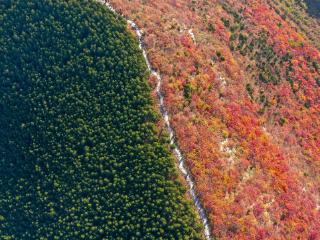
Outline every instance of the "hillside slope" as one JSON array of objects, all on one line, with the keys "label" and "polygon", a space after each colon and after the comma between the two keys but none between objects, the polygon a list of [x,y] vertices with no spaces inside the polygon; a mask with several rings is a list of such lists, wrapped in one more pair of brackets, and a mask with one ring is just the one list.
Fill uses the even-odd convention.
[{"label": "hillside slope", "polygon": [[190,201],[185,198],[185,189],[179,181],[169,149],[167,136],[156,131],[157,116],[154,111],[147,78],[149,73],[135,36],[127,31],[126,22],[98,3],[91,1],[11,0],[0,3],[0,123],[0,239],[8,240],[51,239],[186,239],[202,239],[202,230]]},{"label": "hillside slope", "polygon": [[[211,220],[213,234],[219,239],[316,239],[320,237],[318,231],[320,227],[320,195],[319,191],[320,177],[320,120],[319,116],[320,104],[320,54],[318,48],[319,25],[316,17],[308,14],[307,5],[299,6],[298,1],[254,0],[240,1],[230,0],[222,1],[214,0],[208,1],[168,0],[164,1],[112,0],[111,3],[118,11],[132,19],[144,30],[144,40],[153,67],[163,75],[165,100],[178,141],[197,184],[197,189]],[[303,23],[294,17],[293,11],[297,11]]]}]

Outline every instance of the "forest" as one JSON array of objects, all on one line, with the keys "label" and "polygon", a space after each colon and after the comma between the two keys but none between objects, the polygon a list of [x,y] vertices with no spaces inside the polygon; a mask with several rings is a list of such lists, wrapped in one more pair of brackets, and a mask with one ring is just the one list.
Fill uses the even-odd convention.
[{"label": "forest", "polygon": [[[320,35],[319,0],[126,0],[108,0],[115,12],[93,0],[0,0],[0,239],[8,240],[23,239],[203,239],[203,228],[186,186],[172,152],[179,150],[194,184],[195,193],[209,220],[211,235],[220,240],[258,240],[289,239],[318,240],[320,236]],[[130,19],[139,30],[139,39],[145,52],[140,50],[135,27],[124,19]],[[168,136],[168,126],[172,129],[173,145]],[[151,67],[147,66],[143,53],[147,56]]]},{"label": "forest", "polygon": [[158,131],[159,114],[154,109],[155,104],[150,94],[151,90],[147,80],[149,72],[135,36],[129,31],[125,20],[111,12],[107,7],[90,0],[7,0],[0,2],[0,183],[0,239],[6,240],[101,239],[203,239],[200,222],[177,172],[166,131]]},{"label": "forest", "polygon": [[320,137],[320,47],[319,43],[320,29],[319,19],[310,13],[307,1],[285,0],[248,0],[244,1],[230,0],[165,0],[160,3],[156,0],[110,0],[111,5],[120,13],[136,22],[144,33],[145,44],[152,67],[162,75],[164,100],[177,141],[195,181],[197,191],[209,218],[212,234],[218,239],[258,240],[263,239],[297,239],[316,240],[320,238]]}]

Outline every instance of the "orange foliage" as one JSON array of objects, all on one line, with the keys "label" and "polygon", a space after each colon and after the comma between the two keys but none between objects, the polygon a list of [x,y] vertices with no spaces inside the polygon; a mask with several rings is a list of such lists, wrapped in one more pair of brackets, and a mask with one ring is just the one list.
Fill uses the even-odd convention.
[{"label": "orange foliage", "polygon": [[[320,72],[314,67],[315,63],[320,64],[320,52],[287,21],[280,17],[266,0],[256,0],[240,1],[235,0],[215,1],[167,0],[163,1],[113,0],[112,4],[125,15],[136,21],[145,33],[145,42],[152,65],[163,75],[163,88],[167,108],[180,146],[187,159],[187,163],[197,183],[197,190],[212,222],[212,230],[214,235],[221,239],[318,239],[320,226],[320,195],[319,191],[320,177],[320,89],[317,82]],[[255,75],[259,74],[260,69],[253,67],[258,64],[249,57],[229,48],[232,32],[229,25],[235,26],[233,14],[241,20],[244,25],[243,31],[246,35],[255,37],[263,31],[267,32],[267,45],[272,47],[278,62],[281,81],[277,84],[256,82]],[[185,99],[184,91],[186,83],[190,84],[191,98]],[[187,32],[192,28],[196,39],[195,44]],[[293,81],[291,86],[285,75],[286,69],[291,68],[288,75]],[[287,62],[279,63],[288,53],[292,57]],[[269,100],[261,112],[263,97]],[[214,32],[208,28],[209,23],[214,24]],[[233,11],[226,11],[226,4]]]}]

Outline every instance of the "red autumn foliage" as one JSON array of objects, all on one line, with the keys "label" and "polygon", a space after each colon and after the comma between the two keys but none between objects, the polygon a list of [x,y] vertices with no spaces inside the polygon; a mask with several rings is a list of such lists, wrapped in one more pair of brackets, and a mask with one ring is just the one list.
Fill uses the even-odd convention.
[{"label": "red autumn foliage", "polygon": [[[320,52],[308,36],[314,36],[297,30],[295,21],[283,18],[280,1],[255,0],[241,1],[233,0],[219,1],[163,0],[165,1],[112,0],[113,6],[132,19],[142,28],[145,34],[145,42],[151,63],[163,75],[163,89],[165,100],[178,141],[197,184],[197,190],[212,222],[212,232],[218,239],[305,239],[314,240],[319,238],[318,232],[320,228],[320,152]],[[194,43],[189,33],[190,28],[194,32],[196,41]],[[153,87],[155,79],[151,79]]]}]

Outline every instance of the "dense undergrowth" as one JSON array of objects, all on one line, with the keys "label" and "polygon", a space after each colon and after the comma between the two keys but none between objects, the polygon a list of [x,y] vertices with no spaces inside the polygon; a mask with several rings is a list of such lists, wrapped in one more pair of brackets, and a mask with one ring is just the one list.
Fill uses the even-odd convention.
[{"label": "dense undergrowth", "polygon": [[314,45],[320,48],[320,44],[318,40],[320,35],[320,21],[319,17],[320,11],[320,2],[317,0],[307,0],[303,1],[297,0],[285,0],[281,1],[277,0],[271,0],[269,3],[270,5],[282,19],[290,23],[291,27],[296,27],[300,33],[304,34],[312,41]]},{"label": "dense undergrowth", "polygon": [[319,238],[320,218],[320,196],[319,191],[320,177],[320,83],[319,20],[313,15],[308,14],[308,5],[305,1],[285,0],[248,0],[244,1],[230,0],[221,1],[217,0],[167,0],[160,3],[156,0],[111,0],[112,4],[117,10],[132,19],[143,29],[145,44],[152,64],[162,75],[165,100],[178,141],[196,182],[198,192],[212,224],[212,233],[219,239],[305,239],[314,240]]},{"label": "dense undergrowth", "polygon": [[162,133],[157,136],[155,126],[157,115],[154,111],[146,78],[148,74],[145,62],[134,36],[127,32],[125,20],[117,17],[105,7],[93,1],[9,0],[0,2],[0,136],[0,238],[8,240],[33,239],[190,239],[201,239],[201,229],[190,202],[184,197],[185,189],[178,180],[172,157],[168,149],[167,139]]}]

